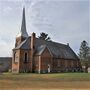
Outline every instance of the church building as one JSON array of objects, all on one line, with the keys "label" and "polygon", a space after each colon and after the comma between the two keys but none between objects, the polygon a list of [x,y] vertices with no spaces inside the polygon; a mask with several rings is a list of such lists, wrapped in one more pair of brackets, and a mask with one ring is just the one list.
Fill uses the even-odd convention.
[{"label": "church building", "polygon": [[20,32],[16,38],[15,47],[13,50],[12,67],[12,72],[15,73],[31,72],[32,74],[32,72],[41,73],[45,73],[62,72],[73,72],[80,71],[81,67],[80,61],[75,53],[70,47],[71,46],[67,45],[51,41],[42,40],[42,39],[36,37],[36,34],[33,32],[31,36],[29,36],[26,30],[26,26],[25,13],[25,8],[23,8],[22,23]]}]

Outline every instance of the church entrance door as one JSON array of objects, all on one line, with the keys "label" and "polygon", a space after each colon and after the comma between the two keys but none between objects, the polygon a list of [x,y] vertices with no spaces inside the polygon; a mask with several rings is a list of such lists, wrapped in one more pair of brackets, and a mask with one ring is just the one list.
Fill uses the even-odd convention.
[{"label": "church entrance door", "polygon": [[48,73],[50,73],[50,64],[48,64]]}]

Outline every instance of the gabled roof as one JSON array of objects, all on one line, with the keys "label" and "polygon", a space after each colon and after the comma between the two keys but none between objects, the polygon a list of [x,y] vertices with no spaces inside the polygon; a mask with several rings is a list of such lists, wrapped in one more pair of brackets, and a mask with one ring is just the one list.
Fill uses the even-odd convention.
[{"label": "gabled roof", "polygon": [[21,44],[14,48],[15,49],[30,49],[30,47],[31,37],[28,37],[28,38],[24,40]]},{"label": "gabled roof", "polygon": [[36,53],[37,55],[41,55],[46,48],[46,45],[42,45],[36,49]]},{"label": "gabled roof", "polygon": [[[53,57],[57,58],[61,58],[72,59],[78,59],[78,58],[72,49],[67,45],[65,45],[63,44],[50,41],[40,40],[42,39],[37,39],[36,42],[36,47],[40,47],[42,45],[46,45],[53,56]],[[40,51],[39,49],[38,52]]]},{"label": "gabled roof", "polygon": [[[72,49],[67,45],[55,42],[51,41],[48,41],[42,40],[38,38],[36,38],[35,45],[35,53],[36,55],[40,55],[45,48],[46,46],[48,48],[50,52],[53,56],[53,57],[58,58],[71,59],[78,59],[77,55],[76,55]],[[15,48],[16,49],[30,49],[30,47],[31,37],[29,37],[24,41],[20,44],[20,45]]]},{"label": "gabled roof", "polygon": [[36,51],[35,55],[40,55],[45,51],[43,50],[48,49],[49,53],[52,55],[49,49],[46,45],[42,45],[36,49]]}]

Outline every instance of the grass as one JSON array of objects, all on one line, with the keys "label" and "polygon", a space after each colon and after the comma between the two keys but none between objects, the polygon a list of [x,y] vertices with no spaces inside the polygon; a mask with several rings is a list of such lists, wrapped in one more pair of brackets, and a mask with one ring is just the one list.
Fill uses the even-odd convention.
[{"label": "grass", "polygon": [[0,90],[35,90],[33,89],[37,90],[41,89],[43,90],[43,89],[47,90],[49,89],[54,90],[56,89],[61,90],[59,89],[67,90],[76,89],[74,90],[78,89],[81,90],[79,89],[83,90],[83,89],[87,90],[87,89],[89,90],[90,88],[90,74],[88,73],[62,73],[46,74],[36,74],[28,73],[30,74],[21,73],[23,74],[19,74],[3,73],[5,74],[1,74],[0,77]]}]

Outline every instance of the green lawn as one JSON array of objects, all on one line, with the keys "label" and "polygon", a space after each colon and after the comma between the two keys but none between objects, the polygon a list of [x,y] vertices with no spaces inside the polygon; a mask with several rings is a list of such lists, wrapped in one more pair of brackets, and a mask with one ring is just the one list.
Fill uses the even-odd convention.
[{"label": "green lawn", "polygon": [[53,90],[57,89],[61,90],[60,89],[66,90],[77,89],[82,89],[80,90],[86,89],[84,90],[88,89],[89,90],[90,88],[90,74],[88,73],[61,73],[45,74],[39,74],[25,73],[27,74],[23,73],[19,74],[3,73],[5,74],[0,74],[0,90],[17,90],[15,89],[20,90],[35,90],[33,89],[37,90],[42,89],[48,90],[49,89]]}]

